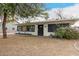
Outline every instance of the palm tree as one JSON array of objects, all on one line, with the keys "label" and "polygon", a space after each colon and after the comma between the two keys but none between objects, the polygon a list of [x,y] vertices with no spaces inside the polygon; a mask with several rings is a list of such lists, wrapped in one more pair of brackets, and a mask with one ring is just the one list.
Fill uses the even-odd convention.
[{"label": "palm tree", "polygon": [[[44,11],[42,6],[43,6],[43,4],[37,4],[37,3],[0,3],[0,16],[5,16],[3,17],[3,21],[2,21],[3,38],[7,38],[7,32],[6,32],[6,22],[9,21],[9,19],[11,17],[13,18],[16,15],[21,17],[28,17],[28,16],[32,16],[33,18],[34,16],[38,16],[42,14],[42,11]],[[12,19],[13,21],[14,19]],[[11,20],[11,19],[10,19]]]}]

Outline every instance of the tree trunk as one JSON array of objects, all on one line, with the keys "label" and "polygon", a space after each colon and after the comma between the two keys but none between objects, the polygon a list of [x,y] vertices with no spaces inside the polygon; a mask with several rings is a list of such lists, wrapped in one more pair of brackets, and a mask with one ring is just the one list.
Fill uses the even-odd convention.
[{"label": "tree trunk", "polygon": [[7,16],[6,12],[4,12],[4,17],[2,25],[3,34],[3,38],[7,38],[6,26],[6,22]]}]

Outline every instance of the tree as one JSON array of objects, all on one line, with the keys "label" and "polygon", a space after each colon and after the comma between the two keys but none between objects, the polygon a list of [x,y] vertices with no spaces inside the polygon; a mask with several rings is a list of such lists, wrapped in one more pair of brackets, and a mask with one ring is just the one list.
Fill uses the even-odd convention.
[{"label": "tree", "polygon": [[[55,13],[58,18],[55,20],[60,20],[58,19],[62,20],[60,19],[65,19],[63,15],[63,9],[57,9],[55,12]],[[57,28],[59,28],[60,27],[60,24],[56,24]],[[63,25],[64,24],[61,25],[62,27]]]},{"label": "tree", "polygon": [[48,17],[49,19],[48,13],[42,13],[47,21]]},{"label": "tree", "polygon": [[63,19],[64,17],[63,16],[63,12],[62,14],[63,10],[64,9],[57,9],[55,12],[55,13],[58,18],[59,19]]},{"label": "tree", "polygon": [[[14,17],[16,15],[21,17],[25,17],[32,16],[32,17],[41,15],[44,10],[43,8],[43,4],[31,3],[0,3],[0,15],[5,17],[3,17],[2,26],[3,34],[3,38],[7,38],[6,26],[6,22],[9,21],[15,20]],[[11,18],[13,19],[10,19]]]}]

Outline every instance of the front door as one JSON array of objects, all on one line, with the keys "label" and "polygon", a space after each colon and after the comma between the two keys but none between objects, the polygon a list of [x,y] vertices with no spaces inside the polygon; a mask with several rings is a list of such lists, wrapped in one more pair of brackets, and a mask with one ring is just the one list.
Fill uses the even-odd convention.
[{"label": "front door", "polygon": [[38,36],[43,36],[43,25],[38,25]]}]

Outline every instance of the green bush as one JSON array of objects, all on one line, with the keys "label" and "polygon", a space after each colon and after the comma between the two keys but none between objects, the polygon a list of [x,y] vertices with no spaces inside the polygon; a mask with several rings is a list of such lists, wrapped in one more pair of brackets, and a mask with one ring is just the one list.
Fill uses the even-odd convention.
[{"label": "green bush", "polygon": [[69,28],[65,27],[67,28],[61,28],[57,29],[56,33],[55,31],[55,36],[59,38],[72,39],[78,39],[79,38],[79,34],[76,30]]}]

